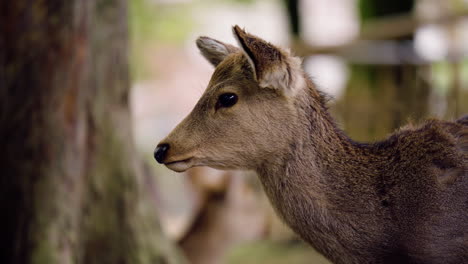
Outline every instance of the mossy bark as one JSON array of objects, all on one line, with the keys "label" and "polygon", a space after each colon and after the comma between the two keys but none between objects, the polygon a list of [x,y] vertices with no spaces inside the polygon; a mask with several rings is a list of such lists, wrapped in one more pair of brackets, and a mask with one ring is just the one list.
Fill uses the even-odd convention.
[{"label": "mossy bark", "polygon": [[144,177],[143,166],[134,149],[128,103],[129,83],[127,41],[127,9],[125,0],[70,1],[36,1],[17,0],[0,3],[0,145],[2,149],[2,171],[0,179],[0,209],[2,213],[0,220],[0,263],[174,263],[182,263],[183,259],[162,234],[143,186]]}]

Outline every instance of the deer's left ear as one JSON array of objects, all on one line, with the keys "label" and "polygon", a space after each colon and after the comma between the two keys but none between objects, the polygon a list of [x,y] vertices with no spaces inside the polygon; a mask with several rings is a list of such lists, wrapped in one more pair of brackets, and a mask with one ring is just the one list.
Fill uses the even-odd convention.
[{"label": "deer's left ear", "polygon": [[261,87],[268,87],[281,90],[285,93],[290,95],[295,93],[297,89],[302,88],[300,84],[302,80],[301,62],[299,58],[293,57],[287,52],[257,37],[246,32],[237,25],[233,27],[233,32],[245,56],[246,56],[252,67],[255,79],[256,79]]},{"label": "deer's left ear", "polygon": [[238,52],[240,50],[236,47],[222,42],[205,36],[201,36],[196,40],[196,44],[203,56],[215,67],[226,58],[229,54]]}]

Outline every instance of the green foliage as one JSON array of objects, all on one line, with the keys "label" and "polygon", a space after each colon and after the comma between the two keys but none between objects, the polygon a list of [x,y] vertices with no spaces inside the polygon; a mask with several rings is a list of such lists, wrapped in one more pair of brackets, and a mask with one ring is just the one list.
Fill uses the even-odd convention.
[{"label": "green foliage", "polygon": [[227,2],[231,2],[245,4],[251,4],[257,0],[226,0]]},{"label": "green foliage", "polygon": [[394,15],[404,13],[410,13],[414,6],[414,0],[397,0],[387,1],[365,0],[359,0],[358,4],[360,17],[362,22],[366,22],[370,20],[378,18],[389,15]]},{"label": "green foliage", "polygon": [[130,3],[130,30],[132,43],[141,44],[138,42],[151,41],[157,40],[155,41],[172,44],[177,44],[181,43],[192,29],[191,5],[178,4],[164,5],[153,3],[147,0],[132,0]]},{"label": "green foliage", "polygon": [[285,263],[304,264],[314,263],[317,264],[326,264],[331,263],[309,246],[302,243],[288,243],[282,242],[260,241],[255,242],[244,244],[234,249],[229,255],[226,263],[231,264],[281,264]]},{"label": "green foliage", "polygon": [[360,86],[367,87],[373,95],[377,92],[378,86],[377,68],[376,67],[372,65],[362,64],[356,64],[351,66],[352,68],[352,72],[351,81],[355,81],[357,84],[361,83],[366,83],[366,85],[358,85]]},{"label": "green foliage", "polygon": [[[252,3],[260,1],[258,0],[220,0],[203,0],[198,2],[200,3],[212,5],[213,4],[227,3],[242,4],[254,4]],[[273,1],[271,0],[266,0],[269,1]]]},{"label": "green foliage", "polygon": [[[453,68],[451,62],[445,61],[440,61],[433,64],[431,70],[432,79],[435,90],[441,94],[445,94],[452,88],[453,84],[453,79],[455,76]],[[468,85],[468,60],[465,60],[459,63],[460,71],[460,75],[459,77],[463,87]]]},{"label": "green foliage", "polygon": [[468,7],[468,2],[464,0],[446,0],[449,1],[452,5],[454,10],[461,11],[466,10]]},{"label": "green foliage", "polygon": [[33,253],[32,260],[31,262],[34,264],[42,264],[59,263],[58,261],[58,257],[49,239],[45,237],[46,238],[42,238],[42,243],[40,243]]},{"label": "green foliage", "polygon": [[131,69],[133,78],[138,79],[144,78],[147,74],[145,68],[145,60],[152,54],[148,54],[152,49],[154,45],[181,45],[188,35],[192,30],[193,26],[193,20],[191,16],[192,5],[188,4],[168,4],[164,5],[155,3],[148,0],[131,0],[129,4],[130,11],[129,14],[130,38],[131,42]]}]

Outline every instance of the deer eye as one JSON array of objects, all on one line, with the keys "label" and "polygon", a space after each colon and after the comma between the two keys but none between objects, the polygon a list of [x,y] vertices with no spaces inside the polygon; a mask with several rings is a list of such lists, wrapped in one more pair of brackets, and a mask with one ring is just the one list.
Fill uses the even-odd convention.
[{"label": "deer eye", "polygon": [[238,99],[237,95],[233,93],[225,93],[220,95],[216,104],[216,109],[223,107],[226,108],[231,107],[237,103]]}]

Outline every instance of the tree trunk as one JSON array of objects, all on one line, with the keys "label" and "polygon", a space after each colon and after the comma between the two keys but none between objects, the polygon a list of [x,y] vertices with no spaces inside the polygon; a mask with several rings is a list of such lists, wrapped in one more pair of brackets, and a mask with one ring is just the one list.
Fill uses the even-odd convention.
[{"label": "tree trunk", "polygon": [[127,41],[127,9],[125,0],[99,0],[95,1],[61,0],[37,1],[16,0],[1,2],[0,7],[0,142],[2,149],[2,172],[0,180],[0,209],[2,213],[0,220],[0,263],[163,263],[180,263],[182,259],[161,233],[157,220],[148,205],[148,197],[143,189],[144,173],[141,161],[137,158],[133,143],[128,103],[129,83]]}]

